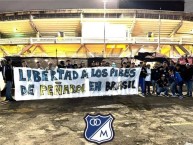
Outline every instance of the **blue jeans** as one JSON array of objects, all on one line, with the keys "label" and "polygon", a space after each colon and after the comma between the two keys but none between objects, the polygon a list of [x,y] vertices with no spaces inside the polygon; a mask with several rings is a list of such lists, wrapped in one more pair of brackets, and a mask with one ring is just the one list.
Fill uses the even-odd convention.
[{"label": "blue jeans", "polygon": [[160,95],[161,92],[164,92],[165,95],[168,95],[168,88],[166,87],[159,87],[158,85],[157,90],[157,95]]},{"label": "blue jeans", "polygon": [[188,96],[192,96],[192,80],[187,81],[184,83],[186,83],[187,91]]},{"label": "blue jeans", "polygon": [[170,84],[170,88],[173,96],[175,95],[176,91],[176,83],[174,82]]},{"label": "blue jeans", "polygon": [[139,80],[139,85],[141,88],[143,94],[145,94],[145,78],[140,77]]},{"label": "blue jeans", "polygon": [[[174,82],[170,84],[170,88],[173,96],[174,94],[175,96],[176,92],[177,91],[180,96],[182,96],[182,88],[183,82],[181,82],[178,84],[175,83],[177,82]],[[177,89],[178,90],[176,90],[176,89]]]},{"label": "blue jeans", "polygon": [[156,91],[157,89],[157,85],[156,80],[152,80],[153,93],[158,92]]},{"label": "blue jeans", "polygon": [[145,81],[145,94],[146,92],[150,94],[150,89],[151,81]]},{"label": "blue jeans", "polygon": [[7,100],[11,100],[12,98],[12,81],[7,81],[6,84],[6,98]]}]

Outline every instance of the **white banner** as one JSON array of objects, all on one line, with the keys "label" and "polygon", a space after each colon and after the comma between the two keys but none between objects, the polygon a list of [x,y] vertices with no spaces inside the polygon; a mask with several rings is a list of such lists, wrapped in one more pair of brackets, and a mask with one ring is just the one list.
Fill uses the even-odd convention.
[{"label": "white banner", "polygon": [[93,68],[73,69],[56,69],[53,71],[49,71],[37,69],[25,68],[14,68],[15,93],[15,100],[32,100],[45,99],[66,98],[74,98],[83,97],[100,96],[123,95],[127,95],[138,94],[138,89],[139,77],[141,70],[140,68],[131,68],[125,69],[106,67],[101,67],[97,68]]}]

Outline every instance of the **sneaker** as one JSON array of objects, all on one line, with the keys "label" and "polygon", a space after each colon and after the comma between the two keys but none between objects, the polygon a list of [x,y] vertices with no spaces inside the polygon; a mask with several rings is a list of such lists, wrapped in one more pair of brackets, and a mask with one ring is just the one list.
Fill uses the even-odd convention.
[{"label": "sneaker", "polygon": [[170,96],[173,98],[174,98],[178,97],[175,95]]},{"label": "sneaker", "polygon": [[1,101],[0,104],[5,105],[3,104],[7,104],[7,101]]},{"label": "sneaker", "polygon": [[183,99],[183,96],[179,96],[179,99]]},{"label": "sneaker", "polygon": [[8,101],[12,102],[16,102],[16,100],[14,99],[12,99]]},{"label": "sneaker", "polygon": [[145,94],[143,93],[142,94],[138,94],[140,95],[138,96],[145,97]]},{"label": "sneaker", "polygon": [[170,97],[166,94],[162,95],[165,97]]},{"label": "sneaker", "polygon": [[16,100],[12,98],[13,99],[7,99],[4,101],[9,102],[16,102]]}]

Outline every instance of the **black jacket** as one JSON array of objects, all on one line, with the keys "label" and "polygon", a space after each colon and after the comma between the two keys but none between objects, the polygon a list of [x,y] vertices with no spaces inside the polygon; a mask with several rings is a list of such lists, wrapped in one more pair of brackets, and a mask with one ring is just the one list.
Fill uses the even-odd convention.
[{"label": "black jacket", "polygon": [[157,69],[152,69],[151,78],[153,80],[157,81],[161,76],[161,74],[159,68],[155,68]]},{"label": "black jacket", "polygon": [[192,79],[193,75],[193,69],[191,68],[187,69],[187,67],[184,71],[184,73],[183,77],[184,81],[187,81]]},{"label": "black jacket", "polygon": [[142,67],[141,69],[140,78],[146,78],[147,74],[147,71],[145,67]]},{"label": "black jacket", "polygon": [[168,86],[168,82],[167,79],[161,80],[163,79],[159,79],[157,82],[158,86],[161,87],[167,87]]},{"label": "black jacket", "polygon": [[13,67],[10,65],[5,65],[3,71],[3,76],[5,81],[13,81]]}]

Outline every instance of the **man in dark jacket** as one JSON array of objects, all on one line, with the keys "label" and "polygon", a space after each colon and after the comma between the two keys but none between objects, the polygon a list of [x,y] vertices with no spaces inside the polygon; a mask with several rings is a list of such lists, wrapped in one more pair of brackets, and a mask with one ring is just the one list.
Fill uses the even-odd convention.
[{"label": "man in dark jacket", "polygon": [[[160,74],[164,74],[167,79],[169,76],[169,71],[168,73],[169,69],[167,62],[163,62],[162,66],[160,68]],[[161,77],[160,75],[159,77]]]},{"label": "man in dark jacket", "polygon": [[60,61],[60,65],[59,63],[58,68],[66,68],[65,63],[64,61]]},{"label": "man in dark jacket", "polygon": [[139,79],[139,85],[141,88],[143,97],[145,94],[145,79],[147,75],[146,64],[144,63],[140,63],[141,71]]},{"label": "man in dark jacket", "polygon": [[7,63],[4,67],[3,72],[3,76],[4,80],[6,83],[6,101],[15,101],[12,97],[12,92],[13,78],[13,70],[12,63],[11,59],[7,59]]},{"label": "man in dark jacket", "polygon": [[72,69],[73,67],[73,66],[70,60],[67,60],[66,63],[66,68]]},{"label": "man in dark jacket", "polygon": [[191,67],[190,68],[190,64],[187,63],[186,66],[184,73],[184,81],[186,85],[187,89],[187,94],[186,95],[190,97],[192,97],[192,89],[193,75],[193,71]]},{"label": "man in dark jacket", "polygon": [[155,86],[157,86],[157,82],[161,75],[158,64],[155,64],[154,68],[152,70],[151,76],[153,89],[152,94],[154,94],[158,91],[156,91],[157,87]]}]

